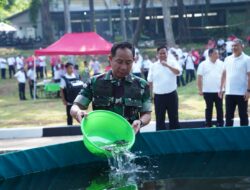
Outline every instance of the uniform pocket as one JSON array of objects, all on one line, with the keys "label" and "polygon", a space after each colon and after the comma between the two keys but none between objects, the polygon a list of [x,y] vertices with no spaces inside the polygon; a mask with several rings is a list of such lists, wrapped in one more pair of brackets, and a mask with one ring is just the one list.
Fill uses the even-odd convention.
[{"label": "uniform pocket", "polygon": [[107,97],[94,97],[93,102],[93,104],[97,107],[107,107],[111,105],[111,100],[112,102],[111,98]]}]

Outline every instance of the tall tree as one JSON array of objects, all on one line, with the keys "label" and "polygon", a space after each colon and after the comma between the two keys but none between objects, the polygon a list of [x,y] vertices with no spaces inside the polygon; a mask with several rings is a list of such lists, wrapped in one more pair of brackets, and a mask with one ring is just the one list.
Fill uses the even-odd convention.
[{"label": "tall tree", "polygon": [[64,17],[65,29],[65,33],[71,33],[72,31],[71,24],[71,20],[69,6],[69,0],[63,0],[64,6]]},{"label": "tall tree", "polygon": [[94,0],[89,0],[89,4],[90,14],[90,21],[91,31],[96,31],[95,22],[95,17],[94,4]]},{"label": "tall tree", "polygon": [[49,4],[50,0],[42,0],[41,3],[41,12],[43,33],[44,42],[47,44],[51,44],[54,41],[53,36],[52,24],[50,15]]},{"label": "tall tree", "polygon": [[162,2],[162,10],[163,14],[164,28],[166,41],[168,46],[173,46],[175,45],[175,41],[173,33],[172,23],[171,18],[171,12],[170,5],[169,1],[164,0],[160,1]]},{"label": "tall tree", "polygon": [[143,25],[145,20],[146,7],[147,3],[148,0],[141,0],[141,7],[140,12],[139,19],[136,26],[135,32],[133,38],[133,44],[137,46],[138,44],[139,38],[140,40],[140,35],[143,29]]},{"label": "tall tree", "polygon": [[32,1],[29,8],[30,15],[30,19],[32,22],[34,27],[38,26],[37,25],[37,21],[39,13],[41,13],[42,26],[43,38],[44,39],[43,41],[46,45],[51,43],[54,41],[53,36],[52,24],[51,21],[49,7],[49,0],[32,0]]},{"label": "tall tree", "polygon": [[178,19],[178,38],[180,42],[188,42],[190,39],[190,32],[188,28],[188,23],[187,16],[185,19],[183,16],[186,12],[185,7],[183,1],[184,0],[177,0],[178,14],[179,18]]},{"label": "tall tree", "polygon": [[125,12],[124,4],[124,0],[120,0],[121,12],[120,10],[121,25],[123,40],[126,41],[127,41],[127,36],[126,27]]}]

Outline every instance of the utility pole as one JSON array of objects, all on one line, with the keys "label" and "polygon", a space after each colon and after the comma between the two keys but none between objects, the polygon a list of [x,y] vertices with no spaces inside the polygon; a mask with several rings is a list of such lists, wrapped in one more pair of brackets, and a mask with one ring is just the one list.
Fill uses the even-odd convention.
[{"label": "utility pole", "polygon": [[121,24],[122,32],[123,40],[126,41],[127,41],[126,25],[125,16],[124,1],[125,0],[120,0],[121,12],[120,11],[121,15]]}]

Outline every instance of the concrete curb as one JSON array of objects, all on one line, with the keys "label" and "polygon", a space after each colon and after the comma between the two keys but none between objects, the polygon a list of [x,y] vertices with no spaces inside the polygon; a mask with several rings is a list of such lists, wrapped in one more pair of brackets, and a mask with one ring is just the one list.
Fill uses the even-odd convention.
[{"label": "concrete curb", "polygon": [[[59,126],[57,127],[42,127],[12,128],[4,128],[0,129],[0,139],[7,139],[26,138],[33,138],[46,137],[65,136],[69,136],[82,135],[80,128],[80,126]],[[204,120],[198,119],[194,120],[186,120],[180,121],[181,128],[199,128],[204,126]],[[155,121],[151,121],[149,125],[146,126],[141,129],[141,132],[148,132],[155,131]],[[234,122],[234,126],[239,126],[239,120],[237,117]],[[165,123],[168,124],[168,122]]]}]

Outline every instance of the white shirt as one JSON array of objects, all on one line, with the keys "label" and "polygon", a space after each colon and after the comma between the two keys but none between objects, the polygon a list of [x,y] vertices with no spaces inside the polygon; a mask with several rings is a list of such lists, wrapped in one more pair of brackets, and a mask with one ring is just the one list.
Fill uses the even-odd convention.
[{"label": "white shirt", "polygon": [[46,57],[44,56],[39,56],[38,58],[40,61],[40,65],[41,67],[45,67],[46,65]]},{"label": "white shirt", "polygon": [[35,80],[36,76],[36,74],[33,69],[29,69],[27,73],[27,77],[31,80]]},{"label": "white shirt", "polygon": [[206,49],[203,54],[203,56],[205,59],[209,59],[209,52],[208,54],[209,50],[210,49]]},{"label": "white shirt", "polygon": [[[150,68],[149,70],[148,79],[147,77],[148,82],[152,82],[153,84],[153,92],[156,94],[165,94],[170,93],[176,90],[177,88],[177,75],[176,75],[168,68],[160,63],[160,61],[156,61]],[[181,69],[177,61],[176,61],[172,59],[168,59],[166,63],[178,70],[181,71]]]},{"label": "white shirt", "polygon": [[15,64],[15,58],[14,57],[10,57],[6,60],[8,61],[8,65],[10,66]]},{"label": "white shirt", "polygon": [[21,69],[20,68],[24,67],[24,64],[22,58],[18,57],[16,57],[16,62],[17,70]]},{"label": "white shirt", "polygon": [[53,79],[56,80],[60,79],[61,77],[61,71],[60,70],[56,70],[54,71],[54,75]]},{"label": "white shirt", "polygon": [[25,73],[22,71],[18,71],[14,76],[16,77],[19,83],[25,83],[26,81]]},{"label": "white shirt", "polygon": [[233,55],[226,57],[224,63],[224,68],[226,71],[226,87],[225,85],[226,91],[226,95],[244,95],[247,90],[248,78],[247,73],[250,72],[250,57],[247,55],[243,53],[238,57],[236,57]]},{"label": "white shirt", "polygon": [[[60,84],[60,88],[62,88],[62,89],[66,88],[66,81],[62,78],[61,77]],[[64,76],[68,79],[71,79],[76,78],[75,74],[73,72],[70,76],[67,72]]]},{"label": "white shirt", "polygon": [[226,44],[226,52],[228,53],[232,53],[232,46],[234,42],[232,41],[227,41]]},{"label": "white shirt", "polygon": [[0,68],[3,69],[7,69],[7,67],[6,60],[4,58],[0,58]]},{"label": "white shirt", "polygon": [[221,79],[224,68],[224,63],[218,59],[217,59],[215,63],[212,63],[209,58],[206,60],[200,63],[198,68],[197,75],[203,76],[202,77],[202,91],[206,93],[217,93],[220,91]]},{"label": "white shirt", "polygon": [[133,63],[132,68],[132,73],[141,73],[142,63],[142,62],[138,60],[138,61]]},{"label": "white shirt", "polygon": [[192,70],[196,69],[194,67],[194,63],[195,57],[191,55],[188,55],[186,59],[186,69]]},{"label": "white shirt", "polygon": [[142,65],[144,69],[149,69],[153,63],[149,60],[151,59],[146,59],[148,60],[143,60]]}]

